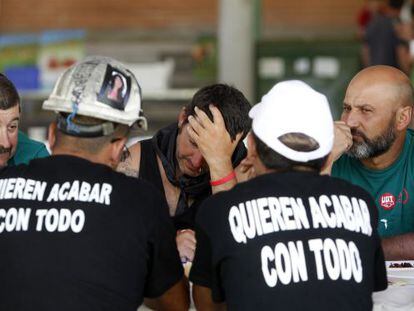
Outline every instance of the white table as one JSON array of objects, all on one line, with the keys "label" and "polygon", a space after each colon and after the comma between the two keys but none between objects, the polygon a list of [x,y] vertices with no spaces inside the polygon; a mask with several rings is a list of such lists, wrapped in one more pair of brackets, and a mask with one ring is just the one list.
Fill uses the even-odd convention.
[{"label": "white table", "polygon": [[374,306],[373,311],[391,311],[395,310],[402,311],[414,311],[414,284],[396,284],[392,285],[389,285],[385,291],[373,293]]}]

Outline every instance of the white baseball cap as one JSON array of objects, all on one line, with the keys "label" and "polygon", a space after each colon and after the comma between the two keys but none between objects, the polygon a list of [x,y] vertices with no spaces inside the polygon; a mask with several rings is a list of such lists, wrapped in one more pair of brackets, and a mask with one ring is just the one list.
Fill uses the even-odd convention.
[{"label": "white baseball cap", "polygon": [[[255,135],[263,142],[272,149],[283,156],[291,160],[299,162],[306,162],[317,159],[322,158],[330,153],[332,149],[334,138],[334,133],[333,120],[326,96],[316,91],[302,81],[296,80],[291,80],[278,83],[266,94],[262,97],[261,102],[254,106],[249,112],[249,116],[252,120],[252,129]],[[280,141],[278,137],[289,133],[302,133],[316,140],[319,144],[319,148],[315,150],[307,152],[293,150]]]},{"label": "white baseball cap", "polygon": [[[43,104],[42,108],[45,110],[52,110],[56,112],[93,117],[105,121],[128,125],[128,126],[137,125],[146,130],[146,120],[142,113],[141,102],[141,89],[138,82],[132,72],[127,69],[123,64],[109,57],[95,56],[91,56],[67,69],[59,78],[50,96]],[[78,133],[72,132],[80,136],[97,135],[101,132],[110,133],[113,127],[107,126],[102,130],[78,126]],[[67,122],[62,119],[62,126],[67,127]]]}]

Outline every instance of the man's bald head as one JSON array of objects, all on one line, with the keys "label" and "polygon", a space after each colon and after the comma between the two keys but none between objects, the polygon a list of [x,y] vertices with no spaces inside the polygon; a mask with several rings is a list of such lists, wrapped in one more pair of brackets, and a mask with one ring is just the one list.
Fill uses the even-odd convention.
[{"label": "man's bald head", "polygon": [[391,148],[398,149],[403,144],[407,128],[411,120],[414,101],[414,92],[409,79],[402,71],[390,66],[379,65],[366,68],[358,73],[352,80],[347,88],[344,100],[344,107],[341,119],[351,128],[351,132],[353,136],[353,144],[348,154],[360,159],[368,159],[377,157],[388,152]]},{"label": "man's bald head", "polygon": [[400,70],[394,67],[382,65],[374,66],[368,67],[360,71],[351,81],[348,87],[348,89],[355,87],[365,88],[374,86],[378,87],[378,91],[380,91],[382,96],[389,98],[389,104],[392,104],[395,108],[403,106],[414,106],[414,91],[409,78]]}]

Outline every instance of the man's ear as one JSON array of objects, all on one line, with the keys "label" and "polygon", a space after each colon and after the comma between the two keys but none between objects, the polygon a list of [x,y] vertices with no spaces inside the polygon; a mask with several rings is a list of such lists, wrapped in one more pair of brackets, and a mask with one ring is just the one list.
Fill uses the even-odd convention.
[{"label": "man's ear", "polygon": [[56,120],[49,125],[48,132],[48,141],[50,150],[53,151],[53,150],[55,146],[56,138],[56,133],[57,129]]},{"label": "man's ear", "polygon": [[122,154],[124,150],[125,145],[127,141],[127,137],[124,137],[111,142],[110,147],[109,159],[108,160],[110,164],[111,167],[115,169],[118,165],[121,159]]},{"label": "man's ear", "polygon": [[185,107],[182,107],[178,116],[178,128],[181,128],[184,123],[187,119],[187,116]]},{"label": "man's ear", "polygon": [[247,157],[257,157],[257,153],[256,144],[253,137],[252,133],[250,132],[247,136],[247,146],[248,152]]},{"label": "man's ear", "polygon": [[401,131],[404,130],[410,125],[412,117],[413,110],[412,106],[399,107],[396,113],[396,126],[397,130]]}]

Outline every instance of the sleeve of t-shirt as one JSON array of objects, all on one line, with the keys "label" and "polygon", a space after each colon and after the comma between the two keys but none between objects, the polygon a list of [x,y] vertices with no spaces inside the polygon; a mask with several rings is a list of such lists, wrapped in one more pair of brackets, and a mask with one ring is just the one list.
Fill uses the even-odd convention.
[{"label": "sleeve of t-shirt", "polygon": [[148,271],[144,293],[144,296],[150,298],[155,298],[160,296],[179,281],[183,276],[183,268],[178,253],[175,238],[175,230],[168,214],[168,209],[164,201],[162,200],[160,195],[154,195],[154,207],[155,212],[154,216],[155,218],[150,235],[148,248],[149,250],[148,267]]},{"label": "sleeve of t-shirt", "polygon": [[208,237],[204,231],[197,223],[195,229],[197,245],[194,258],[191,269],[189,279],[195,284],[206,287],[211,288],[212,286],[212,261],[211,244]]},{"label": "sleeve of t-shirt", "polygon": [[225,301],[225,296],[224,291],[221,285],[220,276],[220,267],[214,266],[213,262],[212,251],[212,245],[210,239],[206,233],[197,222],[195,228],[197,244],[195,255],[191,269],[189,278],[194,284],[210,288],[212,292],[212,298],[214,302],[219,303]]},{"label": "sleeve of t-shirt", "polygon": [[375,234],[374,232],[376,243],[376,250],[375,255],[374,270],[375,268],[374,275],[374,291],[381,291],[386,289],[388,285],[386,270],[383,251],[381,244],[381,240],[375,229]]},{"label": "sleeve of t-shirt", "polygon": [[44,144],[41,144],[37,151],[36,152],[34,158],[39,158],[48,157],[50,155],[47,149]]},{"label": "sleeve of t-shirt", "polygon": [[366,197],[367,195],[366,201],[370,209],[370,213],[372,213],[371,222],[373,238],[375,245],[374,272],[374,291],[381,291],[387,288],[388,284],[386,272],[385,261],[382,247],[381,242],[381,238],[380,238],[377,230],[378,224],[378,212],[375,204],[370,194],[366,191]]}]

